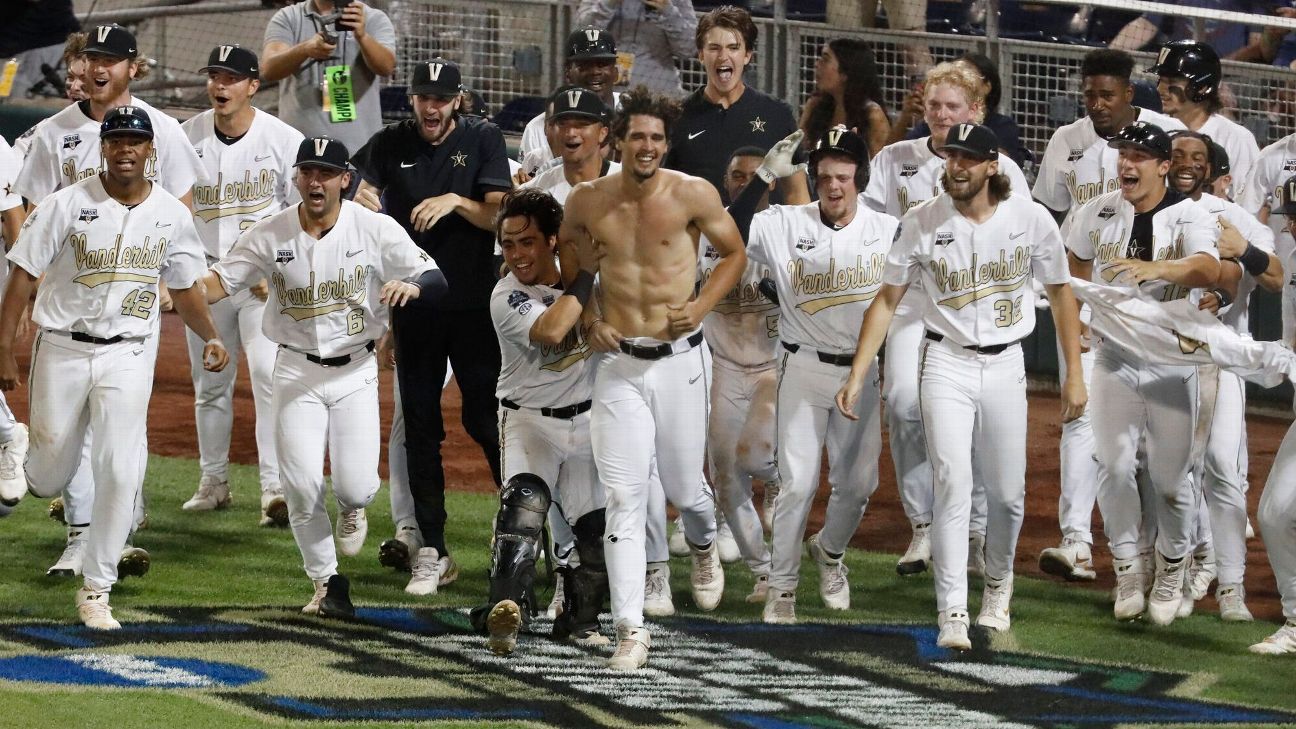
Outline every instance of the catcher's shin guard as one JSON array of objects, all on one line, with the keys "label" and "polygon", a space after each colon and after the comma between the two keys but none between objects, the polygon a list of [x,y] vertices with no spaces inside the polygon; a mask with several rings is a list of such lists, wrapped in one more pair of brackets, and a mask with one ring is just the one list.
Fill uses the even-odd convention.
[{"label": "catcher's shin guard", "polygon": [[605,509],[598,509],[579,518],[573,528],[580,564],[565,573],[563,613],[554,621],[553,636],[559,639],[565,639],[571,636],[580,637],[599,630],[598,617],[609,596],[608,578],[603,548],[603,537],[605,529]]},{"label": "catcher's shin guard", "polygon": [[495,604],[506,599],[513,600],[521,607],[524,621],[537,611],[533,585],[536,579],[536,563],[551,497],[547,484],[535,474],[524,473],[513,476],[501,490],[501,504],[496,518],[491,570],[489,576],[489,600],[487,605],[472,611],[473,626],[483,632],[485,616]]}]

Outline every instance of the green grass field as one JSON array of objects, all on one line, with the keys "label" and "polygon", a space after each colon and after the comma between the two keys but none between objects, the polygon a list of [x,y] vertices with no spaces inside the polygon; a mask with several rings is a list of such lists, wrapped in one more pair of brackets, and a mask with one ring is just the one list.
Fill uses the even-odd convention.
[{"label": "green grass field", "polygon": [[[153,458],[148,477],[150,526],[135,541],[153,554],[152,570],[145,578],[127,580],[114,589],[112,603],[123,625],[158,620],[157,608],[211,607],[233,612],[249,609],[252,621],[281,621],[304,634],[327,636],[331,624],[297,614],[312,592],[289,531],[258,529],[254,468],[234,466],[233,479],[239,486],[232,509],[189,516],[178,509],[199,476],[196,460]],[[1213,614],[1194,615],[1167,628],[1113,621],[1105,596],[1098,591],[1018,576],[1011,633],[995,638],[993,650],[1184,674],[1169,695],[1296,712],[1296,659],[1251,656],[1245,648],[1276,629],[1271,623],[1225,624]],[[246,708],[219,691],[72,686],[0,680],[0,727],[73,726],[149,727],[244,727],[293,723]],[[385,489],[369,510],[369,539],[361,556],[341,559],[341,571],[351,577],[354,602],[372,608],[467,608],[485,596],[489,530],[496,502],[485,495],[451,493],[447,501],[451,517],[448,544],[462,567],[459,581],[434,598],[414,598],[401,591],[408,576],[386,570],[376,562],[377,545],[392,533]],[[79,580],[47,578],[44,572],[61,550],[63,528],[46,518],[44,501],[27,498],[11,516],[0,521],[6,556],[0,581],[0,625],[34,621],[69,627],[77,623],[72,597]],[[930,576],[902,579],[893,572],[894,555],[850,553],[853,608],[846,616],[819,608],[812,565],[805,563],[798,612],[803,622],[866,623],[930,626],[936,618]],[[297,651],[249,646],[232,652],[298,693],[339,691],[338,687],[313,684],[312,672],[329,661],[310,648]],[[742,602],[752,585],[744,566],[730,565],[724,603],[712,620],[760,623],[760,607]],[[481,673],[451,680],[435,672],[417,691],[466,691],[463,687],[505,680]],[[691,618],[687,560],[676,560],[672,574],[676,603],[684,619]],[[169,643],[157,654],[201,657],[214,650],[207,642]],[[33,654],[32,645],[9,639],[0,631],[0,659]],[[366,689],[390,693],[399,680]],[[399,658],[418,667],[418,652]],[[462,724],[504,726],[508,720]],[[819,644],[806,646],[807,653],[832,647]],[[345,723],[349,726],[394,726],[381,723]],[[151,652],[135,643],[133,655]],[[980,591],[973,588],[973,611]]]}]

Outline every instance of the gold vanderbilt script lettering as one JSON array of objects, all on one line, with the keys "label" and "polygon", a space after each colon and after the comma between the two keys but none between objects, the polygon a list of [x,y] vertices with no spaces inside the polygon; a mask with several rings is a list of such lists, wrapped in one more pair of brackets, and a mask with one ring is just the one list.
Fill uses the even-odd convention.
[{"label": "gold vanderbilt script lettering", "polygon": [[1077,183],[1076,173],[1072,171],[1065,174],[1066,186],[1071,189],[1075,205],[1079,205],[1087,202],[1100,194],[1113,191],[1119,187],[1119,180],[1115,178],[1093,183]]},{"label": "gold vanderbilt script lettering", "polygon": [[262,169],[254,179],[250,170],[244,170],[243,179],[225,182],[221,173],[213,185],[195,185],[193,189],[194,204],[208,208],[196,212],[197,216],[205,222],[228,216],[241,215],[262,211],[271,204],[276,187],[277,175],[273,170]]},{"label": "gold vanderbilt script lettering", "polygon": [[828,270],[821,272],[805,272],[803,260],[790,261],[788,266],[793,292],[797,297],[815,297],[797,304],[797,308],[809,314],[814,314],[830,307],[873,299],[882,281],[885,258],[880,252],[867,256],[857,255],[853,265],[839,267],[835,257],[829,260]]},{"label": "gold vanderbilt script lettering", "polygon": [[298,321],[324,315],[341,310],[352,305],[361,305],[366,293],[366,266],[356,265],[349,275],[344,268],[339,268],[335,278],[316,282],[316,273],[311,271],[306,285],[301,287],[289,287],[285,278],[280,272],[273,272],[272,279],[278,302],[284,308],[280,311]]},{"label": "gold vanderbilt script lettering", "polygon": [[933,260],[930,265],[939,292],[957,294],[938,301],[940,305],[955,309],[960,309],[970,303],[994,294],[1015,290],[1025,283],[1031,266],[1030,251],[1024,246],[1017,246],[1010,257],[1001,249],[997,259],[982,262],[974,252],[970,265],[964,268],[950,270],[947,260],[941,259]]},{"label": "gold vanderbilt script lettering", "polygon": [[580,336],[578,327],[574,327],[562,341],[555,345],[541,345],[541,356],[543,363],[539,369],[556,372],[561,372],[586,359],[592,354],[588,345]]},{"label": "gold vanderbilt script lettering", "polygon": [[[78,270],[84,272],[72,279],[90,288],[117,281],[125,281],[151,284],[157,281],[159,275],[138,272],[142,270],[157,272],[161,269],[168,243],[166,237],[159,237],[155,241],[147,235],[139,245],[126,245],[121,234],[116,235],[112,247],[91,249],[84,233],[71,234],[69,241],[73,249],[75,263]],[[137,269],[132,271],[120,269]]]}]

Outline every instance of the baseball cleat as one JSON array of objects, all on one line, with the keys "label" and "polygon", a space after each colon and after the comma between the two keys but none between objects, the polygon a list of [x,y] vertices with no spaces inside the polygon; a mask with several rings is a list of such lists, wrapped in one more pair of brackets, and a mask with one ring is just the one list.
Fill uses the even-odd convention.
[{"label": "baseball cleat", "polygon": [[1278,655],[1292,653],[1296,653],[1296,619],[1288,619],[1285,624],[1281,627],[1276,632],[1259,643],[1254,644],[1249,647],[1250,652],[1259,654],[1272,655]]},{"label": "baseball cleat", "polygon": [[642,628],[617,628],[617,648],[607,664],[609,669],[625,671],[637,670],[646,665],[650,640],[650,635],[648,631]]},{"label": "baseball cleat", "polygon": [[677,517],[674,523],[674,528],[668,540],[668,547],[670,556],[675,557],[684,557],[690,554],[689,547],[683,530],[682,517]]},{"label": "baseball cleat", "polygon": [[320,604],[327,592],[328,580],[314,580],[314,593],[311,599],[301,610],[302,614],[318,615]]},{"label": "baseball cleat", "polygon": [[27,425],[16,422],[11,440],[0,445],[0,504],[7,506],[15,506],[28,491],[24,466],[29,443]]},{"label": "baseball cleat", "polygon": [[550,619],[555,619],[562,613],[564,597],[564,570],[556,570],[553,594],[551,601],[546,610],[546,616]]},{"label": "baseball cleat", "polygon": [[423,547],[418,550],[411,566],[411,577],[404,590],[409,594],[423,596],[435,595],[441,583],[442,575],[442,570],[449,558],[443,559],[435,547]]},{"label": "baseball cleat", "polygon": [[718,520],[715,542],[716,542],[720,561],[725,564],[737,563],[741,558],[741,553],[727,521]]},{"label": "baseball cleat", "polygon": [[781,487],[781,483],[777,481],[765,482],[761,516],[763,528],[768,532],[772,530],[772,524],[775,508],[776,499]]},{"label": "baseball cleat", "polygon": [[1126,560],[1113,558],[1113,565],[1116,575],[1114,615],[1117,620],[1134,620],[1145,611],[1145,583],[1143,561],[1138,557]]},{"label": "baseball cleat", "polygon": [[206,511],[222,509],[227,507],[233,502],[228,481],[213,475],[206,474],[201,477],[197,490],[191,498],[182,505],[182,511]]},{"label": "baseball cleat", "polygon": [[911,541],[905,553],[898,561],[896,567],[897,573],[903,576],[918,574],[926,571],[931,560],[930,535],[930,523],[913,524]]},{"label": "baseball cleat", "polygon": [[522,624],[522,615],[516,602],[507,599],[499,602],[491,609],[486,622],[488,634],[486,645],[489,650],[496,655],[507,655],[512,653],[516,646],[518,633]]},{"label": "baseball cleat", "polygon": [[384,566],[407,572],[411,571],[413,557],[423,546],[421,531],[415,526],[404,526],[399,528],[393,538],[385,541],[379,546],[379,563]]},{"label": "baseball cleat", "polygon": [[261,517],[259,523],[260,527],[274,527],[285,528],[289,526],[289,514],[286,501],[281,491],[263,492],[261,499]]},{"label": "baseball cleat", "polygon": [[980,533],[969,533],[967,572],[969,576],[984,577],[985,565],[985,535]]},{"label": "baseball cleat", "polygon": [[349,580],[343,575],[333,575],[327,581],[325,594],[319,602],[318,613],[321,617],[343,619],[352,619],[355,615],[355,610],[351,602],[349,594]]},{"label": "baseball cleat", "polygon": [[48,505],[48,517],[61,524],[66,524],[64,501],[61,497],[56,497],[51,499]]},{"label": "baseball cleat", "polygon": [[986,578],[981,607],[976,623],[980,627],[998,631],[1006,631],[1011,627],[1010,606],[1013,590],[1013,575],[1009,576],[997,582]]},{"label": "baseball cleat", "polygon": [[972,646],[968,635],[969,625],[969,617],[967,612],[963,610],[947,610],[940,613],[938,617],[939,631],[937,642],[938,647],[963,651],[969,651]]},{"label": "baseball cleat", "polygon": [[1039,555],[1039,566],[1042,572],[1071,581],[1091,581],[1096,579],[1096,571],[1094,570],[1090,545],[1080,540],[1065,537],[1060,546],[1044,549]]},{"label": "baseball cleat", "polygon": [[612,641],[608,637],[603,635],[596,629],[591,628],[579,635],[574,633],[567,638],[574,643],[581,646],[598,648],[610,645]]},{"label": "baseball cleat", "polygon": [[337,548],[340,553],[347,556],[356,556],[362,549],[367,533],[367,517],[364,508],[345,510],[339,509],[336,531]]},{"label": "baseball cleat", "polygon": [[796,596],[794,591],[769,590],[762,614],[763,623],[772,624],[793,624],[797,623],[795,611]]},{"label": "baseball cleat", "polygon": [[752,592],[745,598],[746,603],[758,604],[762,604],[766,602],[769,589],[768,582],[769,580],[768,575],[757,575]]},{"label": "baseball cleat", "polygon": [[819,572],[819,591],[825,606],[835,610],[847,610],[850,606],[850,589],[847,577],[848,569],[841,558],[832,559],[820,545],[818,533],[808,539],[805,546],[807,554],[817,565]]},{"label": "baseball cleat", "polygon": [[700,549],[689,545],[692,556],[691,586],[693,599],[698,608],[704,611],[714,610],[719,604],[723,595],[724,585],[724,574],[723,567],[719,559],[717,543],[714,539],[707,549]]},{"label": "baseball cleat", "polygon": [[76,602],[80,619],[86,627],[96,630],[114,630],[122,628],[120,623],[112,617],[112,612],[109,602],[109,593],[93,591],[83,586],[76,594]]},{"label": "baseball cleat", "polygon": [[1177,562],[1169,562],[1157,551],[1156,556],[1156,571],[1147,605],[1147,616],[1149,621],[1157,625],[1168,625],[1173,622],[1183,601],[1186,577],[1192,563],[1191,555],[1186,556]]},{"label": "baseball cleat", "polygon": [[1193,600],[1201,600],[1210,592],[1210,586],[1217,576],[1216,558],[1213,549],[1208,547],[1193,554],[1192,559],[1192,564],[1187,574],[1186,590],[1191,596]]},{"label": "baseball cleat", "polygon": [[142,548],[126,546],[121,553],[117,567],[119,580],[128,577],[141,577],[148,573],[151,566],[150,554]]},{"label": "baseball cleat", "polygon": [[1252,622],[1253,617],[1245,603],[1245,589],[1241,584],[1219,585],[1215,594],[1219,607],[1219,615],[1222,620],[1230,622]]},{"label": "baseball cleat", "polygon": [[668,562],[648,563],[645,578],[644,604],[643,609],[644,615],[651,617],[668,617],[675,614],[675,610],[670,583],[670,568]]},{"label": "baseball cleat", "polygon": [[47,576],[69,577],[81,574],[85,551],[88,545],[88,532],[84,529],[69,529],[65,549],[55,564],[47,570]]}]

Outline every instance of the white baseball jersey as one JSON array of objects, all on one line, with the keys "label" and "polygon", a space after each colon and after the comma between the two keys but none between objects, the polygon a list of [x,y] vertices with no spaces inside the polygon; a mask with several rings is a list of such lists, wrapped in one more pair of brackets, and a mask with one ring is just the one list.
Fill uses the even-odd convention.
[{"label": "white baseball jersey", "polygon": [[581,334],[579,325],[572,328],[562,342],[553,346],[530,342],[529,333],[536,320],[564,293],[561,289],[546,285],[523,285],[511,272],[496,284],[490,300],[490,309],[501,350],[502,363],[495,396],[529,408],[564,407],[590,400],[593,368],[587,365],[591,350]]},{"label": "white baseball jersey", "polygon": [[22,166],[22,157],[18,152],[11,148],[4,138],[0,136],[0,213],[22,205],[22,198],[13,191],[13,186]]},{"label": "white baseball jersey", "polygon": [[[1204,192],[1198,202],[1205,207],[1210,220],[1215,221],[1222,217],[1230,222],[1239,232],[1245,240],[1268,253],[1274,253],[1274,237],[1269,228],[1262,224],[1253,216],[1236,203]],[[1233,304],[1218,318],[1240,335],[1250,336],[1249,323],[1249,297],[1257,285],[1257,280],[1244,269]]]},{"label": "white baseball jersey", "polygon": [[[1069,212],[1098,195],[1118,189],[1117,168],[1119,150],[1108,146],[1108,139],[1097,133],[1090,118],[1086,116],[1072,123],[1059,127],[1052,136],[1043,155],[1032,193],[1035,199],[1057,212]],[[1184,124],[1174,118],[1145,109],[1138,109],[1136,121],[1154,124],[1167,132],[1186,129]]]},{"label": "white baseball jersey", "polygon": [[1268,225],[1274,236],[1274,245],[1278,256],[1286,267],[1296,246],[1296,242],[1285,230],[1286,218],[1276,211],[1282,204],[1282,188],[1286,180],[1296,175],[1296,134],[1291,134],[1267,146],[1260,152],[1252,169],[1250,178],[1235,199],[1249,214],[1258,215],[1262,207],[1269,207]]},{"label": "white baseball jersey", "polygon": [[[779,333],[779,307],[760,292],[758,287],[762,278],[772,278],[769,267],[750,259],[736,286],[728,292],[705,317],[703,331],[714,356],[744,367],[757,367],[771,363],[775,357]],[[713,274],[721,256],[704,236],[699,236],[699,281],[704,285]]]},{"label": "white baseball jersey", "polygon": [[[70,104],[37,127],[14,191],[38,205],[52,192],[103,171],[100,147],[100,123],[87,114],[88,102]],[[190,192],[198,173],[198,158],[177,121],[132,95],[129,104],[142,108],[148,115],[154,130],[154,153],[145,164],[145,177],[158,183],[173,196],[179,198]]]},{"label": "white baseball jersey", "polygon": [[233,144],[226,144],[216,135],[213,110],[207,110],[180,125],[199,159],[198,178],[193,187],[193,203],[195,224],[210,259],[215,260],[224,255],[242,232],[260,220],[301,200],[293,181],[293,161],[304,135],[265,111],[257,110],[247,133]]},{"label": "white baseball jersey", "polygon": [[270,340],[294,350],[328,358],[351,353],[382,336],[389,324],[388,306],[379,302],[382,286],[388,281],[415,277],[437,266],[429,256],[420,250],[395,220],[344,199],[335,226],[319,240],[303,231],[297,206],[289,207],[259,222],[243,234],[226,255],[212,268],[230,295],[266,278],[272,290],[265,308],[263,331]]},{"label": "white baseball jersey", "polygon": [[[518,159],[525,167],[528,163],[540,165],[555,158],[551,150],[544,130],[545,114],[541,113],[530,119],[524,128],[519,145],[519,155]],[[620,105],[621,93],[614,91],[612,108],[614,112]]]},{"label": "white baseball jersey", "polygon": [[901,222],[900,233],[887,258],[884,283],[903,286],[919,280],[929,299],[924,318],[925,328],[960,345],[988,347],[1020,341],[1035,329],[1033,278],[1046,285],[1068,283],[1070,276],[1059,230],[1044,206],[1017,195],[1000,202],[991,217],[979,225],[960,214],[949,195],[942,195],[908,212]]},{"label": "white baseball jersey", "polygon": [[[542,172],[520,186],[526,188],[535,188],[547,192],[557,200],[559,204],[564,205],[572,189],[572,185],[567,180],[561,163]],[[614,162],[608,162],[606,170],[599,176],[604,176],[621,171],[621,164]]]},{"label": "white baseball jersey", "polygon": [[47,122],[49,117],[41,120],[14,139],[12,147],[19,155],[21,159],[25,159],[31,147],[32,141],[38,133],[41,126]]},{"label": "white baseball jersey", "polygon": [[[886,146],[875,155],[871,163],[871,175],[866,188],[861,195],[861,202],[871,209],[899,219],[911,208],[944,192],[940,179],[945,169],[945,160],[930,148],[930,136],[918,139],[902,141]],[[1012,159],[1001,153],[998,158],[999,171],[1010,178],[1012,194],[1030,198],[1030,188],[1020,168]]]},{"label": "white baseball jersey", "polygon": [[142,203],[130,208],[108,195],[98,174],[50,195],[27,219],[16,244],[8,255],[9,261],[36,277],[45,276],[36,296],[32,319],[42,327],[65,332],[79,332],[102,338],[145,338],[158,330],[157,294],[159,277],[172,289],[189,289],[205,270],[203,253],[187,207],[156,184]]},{"label": "white baseball jersey", "polygon": [[1253,168],[1260,151],[1254,135],[1248,129],[1220,114],[1216,113],[1210,116],[1197,131],[1208,136],[1226,150],[1229,159],[1232,181],[1232,192],[1235,199],[1242,196],[1251,177]]},{"label": "white baseball jersey", "polygon": [[[1116,259],[1133,257],[1129,244],[1135,220],[1135,211],[1119,190],[1096,197],[1077,210],[1065,221],[1063,235],[1065,245],[1077,258],[1094,262],[1092,278],[1094,282],[1136,288],[1124,275],[1119,277],[1110,269]],[[1199,253],[1219,259],[1215,244],[1218,234],[1218,225],[1204,206],[1172,190],[1167,190],[1165,200],[1152,213],[1151,260],[1181,259]],[[1164,302],[1185,297],[1190,292],[1187,288],[1159,280],[1146,282],[1138,287],[1147,296]]]},{"label": "white baseball jersey", "polygon": [[899,222],[894,217],[860,206],[850,224],[839,230],[834,230],[823,223],[817,202],[798,206],[774,205],[753,217],[749,235],[748,254],[753,261],[768,266],[778,291],[782,314],[779,324],[781,341],[829,353],[844,354],[855,352],[861,318],[883,283],[883,267]]}]

